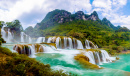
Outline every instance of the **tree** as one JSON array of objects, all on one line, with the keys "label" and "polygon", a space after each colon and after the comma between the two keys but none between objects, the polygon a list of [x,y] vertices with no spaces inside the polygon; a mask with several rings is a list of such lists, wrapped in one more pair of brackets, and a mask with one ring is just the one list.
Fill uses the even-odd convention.
[{"label": "tree", "polygon": [[126,27],[122,27],[120,28],[115,32],[129,32],[130,30]]},{"label": "tree", "polygon": [[12,30],[19,32],[23,31],[23,29],[19,20],[15,20],[11,22],[6,22],[7,26]]},{"label": "tree", "polygon": [[0,28],[2,28],[4,23],[4,21],[0,21]]}]

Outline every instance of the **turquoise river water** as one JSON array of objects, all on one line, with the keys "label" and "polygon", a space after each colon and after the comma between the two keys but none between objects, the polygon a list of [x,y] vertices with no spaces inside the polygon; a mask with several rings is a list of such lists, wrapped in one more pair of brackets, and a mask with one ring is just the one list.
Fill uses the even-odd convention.
[{"label": "turquoise river water", "polygon": [[[85,69],[80,66],[80,64],[78,64],[73,58],[72,60],[72,55],[67,55],[74,52],[76,52],[76,50],[68,50],[64,52],[64,49],[63,51],[59,53],[55,52],[39,53],[35,54],[36,56],[36,60],[41,62],[45,64],[50,64],[52,69],[57,70],[58,70],[62,69],[63,71],[68,73],[69,72],[76,74],[80,76],[130,76],[130,54],[123,54],[118,56],[120,59],[114,62],[110,63],[104,63],[99,67],[103,67],[103,69],[95,70]],[[12,49],[14,44],[3,44],[3,47],[6,47],[10,49],[10,50],[14,50]]]}]

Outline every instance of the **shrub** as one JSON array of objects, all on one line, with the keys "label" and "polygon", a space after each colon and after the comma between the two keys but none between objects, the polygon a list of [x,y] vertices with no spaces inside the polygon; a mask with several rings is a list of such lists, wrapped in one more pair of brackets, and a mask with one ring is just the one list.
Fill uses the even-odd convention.
[{"label": "shrub", "polygon": [[24,76],[28,75],[33,76],[67,76],[70,75],[62,72],[64,71],[55,71],[51,69],[49,64],[45,65],[44,64],[39,62],[32,58],[30,58],[26,55],[22,54],[18,55],[20,54],[13,53],[8,49],[4,47],[0,47],[0,54],[5,55],[6,55],[7,59],[6,57],[6,63],[0,63],[0,76],[4,76],[2,75],[9,76],[16,76],[16,75],[20,76]]}]

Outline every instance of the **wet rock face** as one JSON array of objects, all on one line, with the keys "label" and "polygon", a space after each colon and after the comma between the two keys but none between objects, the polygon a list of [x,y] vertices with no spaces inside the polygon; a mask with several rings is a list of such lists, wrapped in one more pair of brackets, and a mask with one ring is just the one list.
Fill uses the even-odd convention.
[{"label": "wet rock face", "polygon": [[28,56],[32,54],[32,52],[36,52],[34,53],[40,52],[44,52],[44,48],[42,46],[44,45],[36,44],[18,44],[14,46],[13,49],[14,50],[18,52],[20,54],[24,54],[28,55]]},{"label": "wet rock face", "polygon": [[25,54],[30,55],[31,53],[29,45],[24,45],[18,44],[14,46],[13,49],[14,50],[18,52],[20,54]]}]

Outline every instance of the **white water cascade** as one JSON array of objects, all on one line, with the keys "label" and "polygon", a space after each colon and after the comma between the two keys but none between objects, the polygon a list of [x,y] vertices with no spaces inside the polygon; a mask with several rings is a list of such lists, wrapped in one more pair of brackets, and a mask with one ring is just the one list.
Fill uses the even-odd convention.
[{"label": "white water cascade", "polygon": [[10,33],[10,29],[8,29],[8,38],[7,42],[11,43],[13,39],[13,36],[11,32]]},{"label": "white water cascade", "polygon": [[85,41],[86,49],[91,49],[90,44],[89,46],[89,41],[87,40]]},{"label": "white water cascade", "polygon": [[[48,38],[47,42],[56,43],[57,48],[61,48],[60,49],[55,49],[53,48],[49,45],[38,44],[26,45],[25,46],[28,46],[29,47],[29,51],[28,48],[21,49],[21,54],[26,54],[30,56],[31,57],[35,57],[35,54],[39,52],[50,53],[67,53],[68,56],[68,52],[64,51],[69,49],[78,51],[80,53],[81,51],[83,52],[85,56],[89,58],[89,62],[93,64],[100,65],[102,65],[102,63],[106,63],[111,62],[114,60],[116,60],[115,57],[110,57],[108,53],[104,50],[95,51],[91,51],[90,49],[90,52],[88,48],[88,50],[84,49],[83,48],[83,46],[80,40],[73,39],[73,41],[71,38],[65,37],[62,39],[59,37],[52,37]],[[38,40],[42,42],[42,41],[44,42],[43,37],[40,37]],[[15,50],[19,52],[18,48],[17,50],[18,47],[14,46],[16,47]],[[76,49],[73,49],[75,45],[76,43]],[[18,46],[22,46],[20,47],[24,46],[25,45],[18,45]],[[73,53],[74,56],[78,53]],[[83,50],[75,50],[77,49],[83,49]],[[62,48],[64,46],[65,48]],[[63,49],[65,50],[63,51],[62,51]],[[71,43],[71,47],[70,45]],[[45,39],[45,36],[44,38]],[[62,43],[63,42],[65,43]],[[92,43],[91,44],[92,46]]]},{"label": "white water cascade", "polygon": [[23,32],[21,32],[21,42],[24,42],[24,37],[25,33]]},{"label": "white water cascade", "polygon": [[30,53],[29,52],[30,57],[35,58],[36,57],[35,54],[35,46],[34,45],[30,45],[32,46],[28,46],[30,47],[29,51]]},{"label": "white water cascade", "polygon": [[36,43],[40,43],[45,42],[45,37],[39,37],[36,42]]},{"label": "white water cascade", "polygon": [[60,46],[61,38],[59,37],[57,38],[56,39],[56,44],[57,48],[58,48],[62,47]]},{"label": "white water cascade", "polygon": [[[44,42],[51,43],[55,43],[58,49],[59,48],[62,49],[60,48],[65,49],[86,49],[97,48],[96,44],[95,46],[91,41],[86,40],[85,43],[85,48],[83,45],[81,41],[77,39],[68,37],[54,37],[56,36],[52,37],[46,38],[48,40]],[[37,40],[37,44],[39,40],[39,43],[43,42],[42,39],[42,37],[39,37]],[[44,40],[44,39],[43,38],[43,40]],[[90,44],[91,44],[91,45],[90,46]]]},{"label": "white water cascade", "polygon": [[42,46],[44,45],[40,46],[44,49],[44,53],[52,53],[57,52],[53,50],[55,49],[53,49],[49,46]]},{"label": "white water cascade", "polygon": [[19,42],[26,43],[24,42],[32,43],[32,38],[23,32],[21,32],[21,41]]},{"label": "white water cascade", "polygon": [[1,30],[2,38],[6,41],[7,40],[6,37],[6,33],[4,29],[4,25]]},{"label": "white water cascade", "polygon": [[93,64],[97,64],[95,62],[94,56],[92,51],[89,51],[84,54],[89,58],[89,62]]},{"label": "white water cascade", "polygon": [[47,43],[51,43],[52,37],[49,37],[47,41]]},{"label": "white water cascade", "polygon": [[97,57],[98,63],[96,64],[101,65],[102,64],[101,61],[100,57],[99,52],[95,52],[95,56]]},{"label": "white water cascade", "polygon": [[112,60],[116,60],[115,57],[110,57],[108,53],[104,50],[101,50],[102,54],[101,52],[102,56],[102,61],[105,63],[112,62]]},{"label": "white water cascade", "polygon": [[29,43],[32,43],[32,39],[29,35]]},{"label": "white water cascade", "polygon": [[69,43],[69,47],[67,48],[72,49],[73,48],[72,39],[70,38],[68,38]]},{"label": "white water cascade", "polygon": [[64,37],[64,47],[66,50],[67,44],[67,37]]},{"label": "white water cascade", "polygon": [[11,34],[9,27],[7,32],[3,29],[8,26],[5,24],[4,24],[1,30],[2,37],[6,42],[7,43],[11,43],[13,39],[13,37],[12,32]]},{"label": "white water cascade", "polygon": [[77,40],[77,49],[83,49],[83,45],[82,45],[81,41]]},{"label": "white water cascade", "polygon": [[99,50],[102,52],[94,52],[90,51],[84,52],[86,57],[87,57],[89,58],[89,62],[93,64],[100,65],[102,65],[102,63],[106,63],[111,62],[114,60],[116,60],[115,57],[110,57],[108,53],[104,50]]}]

